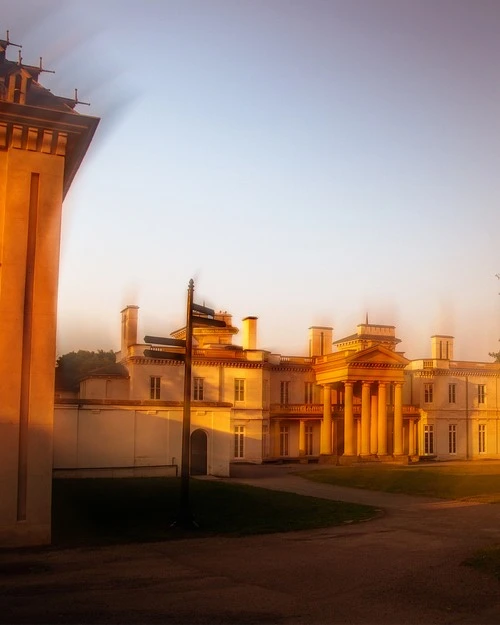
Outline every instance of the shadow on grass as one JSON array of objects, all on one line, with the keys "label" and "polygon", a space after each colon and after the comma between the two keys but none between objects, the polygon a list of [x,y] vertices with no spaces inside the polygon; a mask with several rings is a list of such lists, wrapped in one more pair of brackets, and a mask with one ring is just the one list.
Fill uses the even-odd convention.
[{"label": "shadow on grass", "polygon": [[52,521],[53,546],[85,546],[134,542],[146,542],[226,534],[238,536],[319,528],[367,520],[377,515],[374,507],[325,500],[241,485],[210,481],[190,480],[191,508],[199,528],[195,531],[170,526],[177,518],[180,493],[180,480],[176,478],[151,478],[103,479],[56,479],[53,484]]},{"label": "shadow on grass", "polygon": [[495,577],[500,581],[500,545],[494,545],[478,551],[472,556],[464,561],[463,564],[477,569]]}]

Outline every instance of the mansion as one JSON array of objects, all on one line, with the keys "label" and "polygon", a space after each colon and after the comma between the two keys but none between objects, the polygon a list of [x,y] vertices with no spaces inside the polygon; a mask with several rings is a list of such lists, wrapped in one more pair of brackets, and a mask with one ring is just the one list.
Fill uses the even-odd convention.
[{"label": "mansion", "polygon": [[[282,356],[258,347],[256,317],[243,318],[241,346],[232,342],[239,331],[225,311],[214,316],[226,322],[226,327],[197,327],[193,333],[191,424],[191,474],[228,475],[231,462],[256,463],[286,461],[350,464],[358,461],[413,462],[426,458],[439,460],[500,458],[499,393],[500,363],[456,361],[453,356],[454,338],[442,335],[431,337],[429,357],[410,361],[398,349],[395,326],[361,323],[352,335],[334,340],[332,327],[309,328],[309,356]],[[151,350],[169,351],[173,349],[138,342],[138,306],[127,306],[121,313],[121,347],[114,366],[93,372],[80,382],[79,392],[56,388],[54,428],[54,470],[116,471],[125,474],[166,474],[180,470],[183,403],[184,363],[152,357]],[[184,327],[170,334],[180,340],[187,335]]]}]

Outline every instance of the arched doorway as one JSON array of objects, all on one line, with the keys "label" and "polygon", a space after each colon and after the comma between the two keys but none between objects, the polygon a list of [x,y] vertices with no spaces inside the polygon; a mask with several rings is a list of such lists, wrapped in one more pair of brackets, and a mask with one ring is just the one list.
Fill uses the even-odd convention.
[{"label": "arched doorway", "polygon": [[207,435],[202,429],[196,429],[191,435],[191,447],[190,470],[191,475],[207,475]]}]

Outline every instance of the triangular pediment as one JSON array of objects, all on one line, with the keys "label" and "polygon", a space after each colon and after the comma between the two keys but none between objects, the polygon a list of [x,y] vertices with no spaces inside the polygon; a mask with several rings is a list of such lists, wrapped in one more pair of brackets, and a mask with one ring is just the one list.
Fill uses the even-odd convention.
[{"label": "triangular pediment", "polygon": [[364,350],[359,351],[352,354],[346,358],[346,363],[350,365],[362,364],[365,363],[391,365],[407,365],[410,361],[400,354],[384,347],[379,345],[375,345]]}]

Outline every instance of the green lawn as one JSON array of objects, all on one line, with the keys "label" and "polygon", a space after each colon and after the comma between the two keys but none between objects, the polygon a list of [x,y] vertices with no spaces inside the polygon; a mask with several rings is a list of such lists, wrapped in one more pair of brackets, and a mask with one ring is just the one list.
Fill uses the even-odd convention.
[{"label": "green lawn", "polygon": [[500,503],[500,463],[471,463],[442,466],[436,465],[428,466],[360,465],[348,467],[332,467],[299,473],[304,478],[315,481],[337,485],[395,493],[451,499],[478,499],[493,503]]},{"label": "green lawn", "polygon": [[176,478],[103,479],[56,479],[53,483],[52,528],[54,546],[74,546],[164,540],[221,534],[240,535],[279,532],[326,527],[366,520],[376,515],[376,510],[372,507],[325,500],[241,485],[212,481],[190,480],[191,508],[200,529],[189,531],[170,527],[178,513],[180,479]]}]

